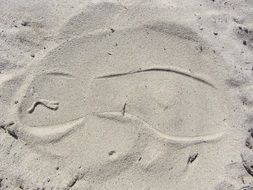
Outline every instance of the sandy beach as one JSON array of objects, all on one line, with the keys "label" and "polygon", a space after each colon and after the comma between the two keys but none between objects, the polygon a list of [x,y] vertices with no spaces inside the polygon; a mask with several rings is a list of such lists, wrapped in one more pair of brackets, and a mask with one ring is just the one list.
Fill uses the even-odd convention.
[{"label": "sandy beach", "polygon": [[0,0],[0,189],[5,190],[89,190],[238,190],[253,190],[253,16],[253,0],[150,0],[88,0],[84,1],[48,0]]}]

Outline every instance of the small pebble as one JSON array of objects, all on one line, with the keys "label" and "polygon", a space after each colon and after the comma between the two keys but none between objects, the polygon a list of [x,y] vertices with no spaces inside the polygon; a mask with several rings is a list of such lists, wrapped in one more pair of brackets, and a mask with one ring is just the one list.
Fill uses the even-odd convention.
[{"label": "small pebble", "polygon": [[22,21],[21,25],[24,26],[30,26],[28,21]]}]

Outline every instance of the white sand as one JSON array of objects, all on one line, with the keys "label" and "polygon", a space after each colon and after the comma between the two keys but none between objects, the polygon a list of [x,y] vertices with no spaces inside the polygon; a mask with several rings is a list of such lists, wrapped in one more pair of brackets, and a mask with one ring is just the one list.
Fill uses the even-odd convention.
[{"label": "white sand", "polygon": [[165,190],[253,190],[253,118],[252,114],[253,102],[253,55],[253,3],[249,0],[210,0],[196,1],[192,0],[146,1],[123,0],[113,1],[63,1],[2,0],[0,4],[0,84],[1,88],[0,95],[0,189],[70,189]]}]

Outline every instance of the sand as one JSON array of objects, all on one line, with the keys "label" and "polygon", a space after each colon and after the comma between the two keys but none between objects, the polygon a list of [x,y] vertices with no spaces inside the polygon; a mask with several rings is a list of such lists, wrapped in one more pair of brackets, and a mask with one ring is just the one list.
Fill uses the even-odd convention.
[{"label": "sand", "polygon": [[47,1],[0,1],[0,48],[0,127],[0,189],[71,189],[164,190],[253,190],[253,118],[252,114],[253,102],[252,90],[253,62],[253,3],[249,0],[236,0],[224,1],[220,0],[140,1],[129,0],[107,1]]}]

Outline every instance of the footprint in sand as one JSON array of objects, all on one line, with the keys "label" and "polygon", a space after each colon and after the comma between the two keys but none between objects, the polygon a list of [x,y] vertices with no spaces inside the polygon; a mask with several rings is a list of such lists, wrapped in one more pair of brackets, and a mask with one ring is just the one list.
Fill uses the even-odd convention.
[{"label": "footprint in sand", "polygon": [[[174,27],[180,28],[180,26],[156,23],[135,29],[117,30],[111,35],[102,32],[92,36],[75,39],[61,45],[44,58],[34,69],[34,75],[27,78],[15,97],[19,102],[14,109],[16,115],[14,119],[16,133],[20,139],[32,145],[34,149],[61,156],[68,165],[82,164],[86,167],[92,167],[94,172],[99,170],[95,166],[101,164],[104,172],[109,172],[110,176],[117,175],[110,169],[119,159],[124,166],[118,168],[123,171],[140,159],[140,155],[150,143],[155,141],[159,144],[155,148],[161,146],[167,147],[157,151],[164,155],[170,152],[167,156],[171,165],[175,164],[175,156],[169,156],[173,153],[184,159],[179,159],[186,164],[189,157],[181,148],[202,143],[216,142],[223,137],[225,128],[224,118],[227,112],[223,111],[225,102],[222,95],[222,87],[218,80],[212,52],[206,52],[203,57],[195,47],[203,42],[190,38],[191,31],[184,28],[183,33],[176,33]],[[153,154],[146,151],[145,165],[149,165],[159,159],[158,155],[156,159],[151,158]],[[36,91],[36,97],[30,92],[33,87]],[[173,175],[174,170],[168,171]]]}]

